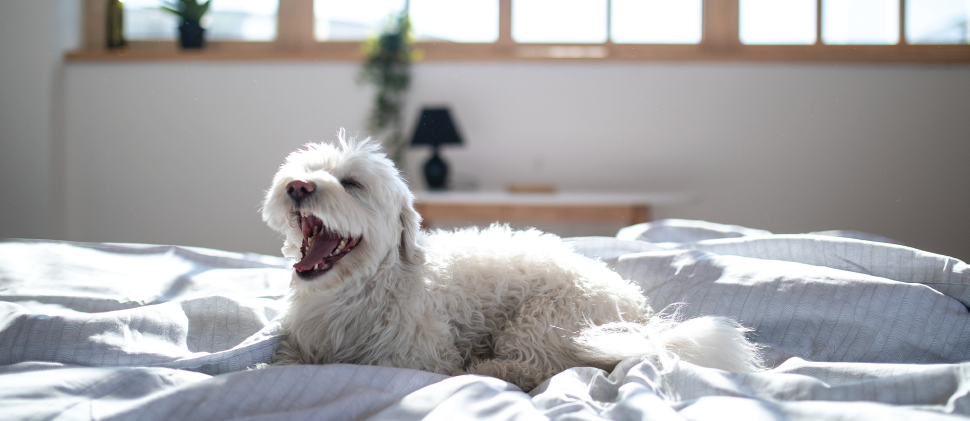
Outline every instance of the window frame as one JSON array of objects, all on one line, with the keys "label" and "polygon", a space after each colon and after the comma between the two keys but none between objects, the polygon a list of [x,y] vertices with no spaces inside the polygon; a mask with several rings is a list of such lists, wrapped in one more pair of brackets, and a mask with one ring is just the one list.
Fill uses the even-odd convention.
[{"label": "window frame", "polygon": [[[699,44],[614,44],[610,39],[600,44],[532,44],[515,42],[511,37],[512,0],[499,0],[499,38],[491,43],[417,42],[415,47],[423,51],[423,61],[539,61],[547,60],[610,61],[731,61],[778,62],[911,63],[970,63],[970,44],[907,44],[905,36],[905,14],[906,0],[900,0],[900,43],[891,45],[823,45],[821,34],[822,0],[817,0],[816,43],[811,45],[744,45],[739,40],[739,0],[703,0],[702,37]],[[120,50],[105,49],[105,0],[84,0],[83,49],[66,53],[67,61],[92,61],[117,60],[130,61],[229,60],[309,60],[358,61],[364,58],[360,41],[315,41],[313,31],[313,0],[280,0],[278,11],[277,39],[269,42],[229,41],[207,41],[205,48],[193,51],[179,49],[176,41],[129,41],[128,46]]]}]

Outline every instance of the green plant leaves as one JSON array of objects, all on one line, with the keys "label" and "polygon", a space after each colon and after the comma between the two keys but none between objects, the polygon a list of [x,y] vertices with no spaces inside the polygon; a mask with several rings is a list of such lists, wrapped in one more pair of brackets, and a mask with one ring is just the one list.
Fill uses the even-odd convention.
[{"label": "green plant leaves", "polygon": [[197,23],[201,21],[202,17],[207,13],[211,0],[207,0],[203,4],[199,4],[196,0],[180,0],[176,3],[169,3],[159,7],[180,17],[185,21],[193,22]]},{"label": "green plant leaves", "polygon": [[392,18],[379,35],[368,40],[364,45],[364,51],[367,56],[358,78],[358,83],[372,83],[378,88],[368,121],[368,130],[374,137],[389,131],[382,139],[383,146],[390,158],[398,165],[406,142],[401,131],[401,114],[404,105],[406,92],[410,84],[410,63],[419,55],[413,48],[413,41],[409,19],[406,10],[399,15]]}]

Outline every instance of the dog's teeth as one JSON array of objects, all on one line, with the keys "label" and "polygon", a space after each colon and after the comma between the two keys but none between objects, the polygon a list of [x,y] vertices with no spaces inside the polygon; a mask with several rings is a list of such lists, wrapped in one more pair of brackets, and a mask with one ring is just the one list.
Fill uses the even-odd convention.
[{"label": "dog's teeth", "polygon": [[333,256],[342,252],[345,247],[347,243],[346,239],[342,239],[341,241],[331,254],[331,256]]},{"label": "dog's teeth", "polygon": [[313,269],[316,270],[320,269],[319,268],[319,264],[316,264]]}]

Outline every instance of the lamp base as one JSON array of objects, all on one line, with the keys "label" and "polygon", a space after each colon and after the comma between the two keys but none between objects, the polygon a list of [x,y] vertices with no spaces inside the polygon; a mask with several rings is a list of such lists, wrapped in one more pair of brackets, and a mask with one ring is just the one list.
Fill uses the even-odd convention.
[{"label": "lamp base", "polygon": [[438,153],[438,147],[435,145],[432,156],[427,162],[424,167],[424,171],[428,188],[431,190],[447,190],[446,182],[448,171],[448,167],[444,160],[442,160]]}]

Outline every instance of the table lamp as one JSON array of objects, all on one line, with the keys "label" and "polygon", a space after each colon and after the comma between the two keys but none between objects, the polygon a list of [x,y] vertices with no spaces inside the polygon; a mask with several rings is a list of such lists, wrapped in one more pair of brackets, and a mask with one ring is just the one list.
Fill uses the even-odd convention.
[{"label": "table lamp", "polygon": [[422,110],[410,145],[432,145],[433,152],[431,157],[424,166],[424,172],[429,190],[445,190],[448,171],[448,167],[444,160],[439,156],[438,149],[440,145],[447,144],[461,145],[462,142],[447,108],[426,108]]}]

